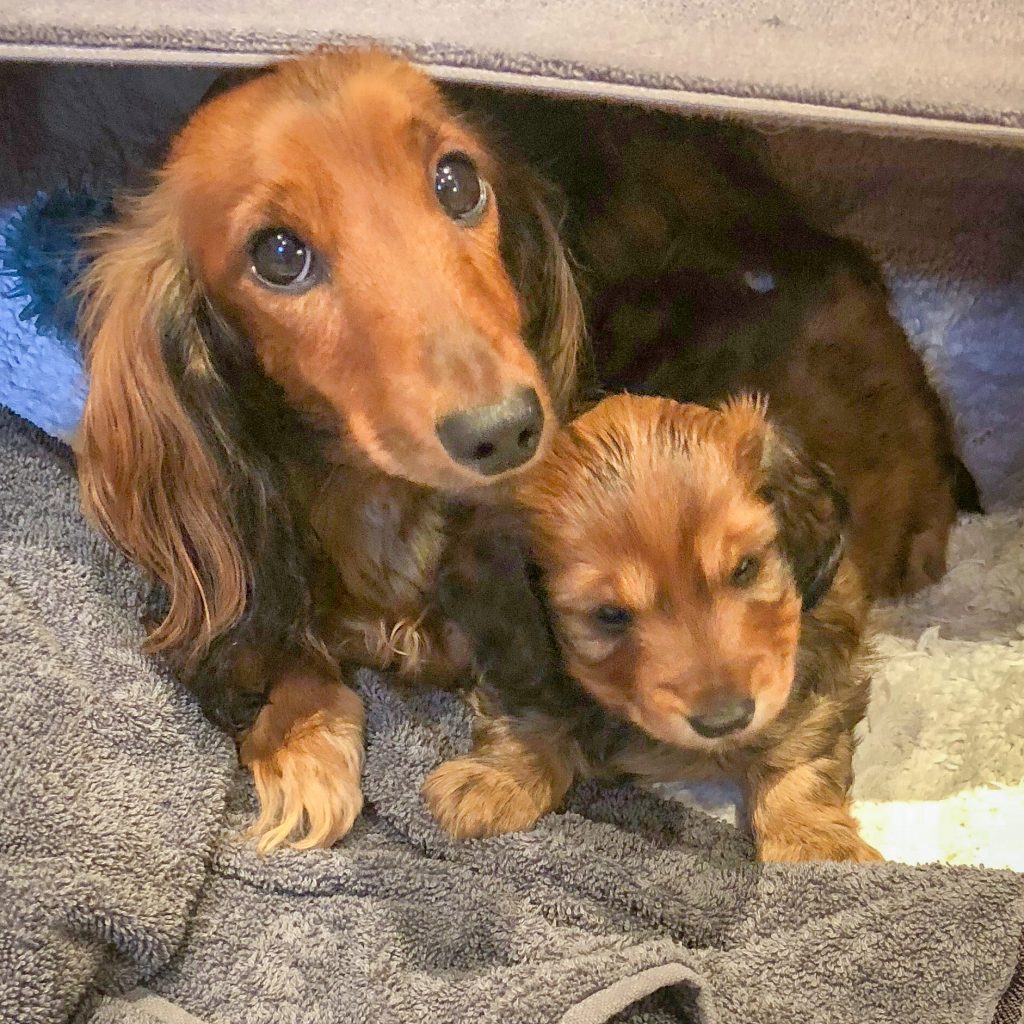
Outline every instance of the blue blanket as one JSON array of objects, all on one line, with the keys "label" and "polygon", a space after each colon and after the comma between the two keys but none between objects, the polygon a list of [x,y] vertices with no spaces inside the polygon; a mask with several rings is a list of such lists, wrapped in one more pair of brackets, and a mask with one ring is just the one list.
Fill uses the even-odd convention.
[{"label": "blue blanket", "polygon": [[87,387],[81,354],[74,335],[77,307],[72,286],[85,264],[81,235],[110,217],[112,210],[109,199],[95,197],[85,191],[57,190],[49,194],[39,193],[32,203],[0,212],[0,402],[54,437],[70,441],[80,420]]}]

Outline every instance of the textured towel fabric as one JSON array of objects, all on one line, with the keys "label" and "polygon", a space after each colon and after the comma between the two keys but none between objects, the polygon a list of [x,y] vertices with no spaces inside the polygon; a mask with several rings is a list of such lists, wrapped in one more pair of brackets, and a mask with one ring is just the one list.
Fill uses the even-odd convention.
[{"label": "textured towel fabric", "polygon": [[[750,862],[749,844],[729,827],[685,808],[627,788],[578,791],[568,813],[549,816],[534,833],[474,844],[453,844],[437,833],[417,793],[430,767],[468,742],[466,716],[455,700],[425,691],[402,699],[369,672],[359,679],[368,710],[367,814],[336,850],[261,859],[238,838],[238,826],[252,811],[252,792],[226,744],[205,725],[184,693],[153,663],[134,653],[144,589],[136,575],[82,524],[67,456],[7,414],[0,416],[0,731],[6,777],[0,808],[0,1020],[28,1024],[75,1019],[140,1024],[168,1023],[179,1010],[209,1024],[277,1024],[281,1021],[456,1024],[689,1020],[707,1024],[867,1024],[989,1024],[1014,973],[1024,918],[1024,876],[971,868],[814,866],[762,868]],[[157,999],[115,997],[141,984]]]},{"label": "textured towel fabric", "polygon": [[181,690],[138,653],[138,614],[146,588],[80,521],[73,469],[65,451],[18,427],[6,413],[0,421],[0,758],[4,777],[0,807],[0,1022],[62,1021],[96,985],[128,985],[165,964],[181,940],[190,907],[199,888],[235,758],[228,744],[208,726]]},{"label": "textured towel fabric", "polygon": [[46,46],[50,55],[186,62],[190,59],[248,59],[331,43],[373,38],[403,49],[440,71],[456,69],[475,77],[498,71],[525,82],[544,75],[552,87],[586,86],[607,95],[634,96],[642,89],[650,99],[752,109],[777,101],[855,121],[857,115],[904,115],[916,118],[919,131],[936,117],[966,124],[1024,128],[1024,24],[1017,0],[880,0],[840,0],[824,5],[813,0],[781,0],[729,3],[718,0],[569,0],[529,4],[495,0],[402,0],[387,4],[340,0],[327,4],[296,4],[286,0],[228,0],[200,5],[187,0],[144,3],[133,0],[31,0],[0,5],[0,43],[11,53],[31,54],[31,47]]}]

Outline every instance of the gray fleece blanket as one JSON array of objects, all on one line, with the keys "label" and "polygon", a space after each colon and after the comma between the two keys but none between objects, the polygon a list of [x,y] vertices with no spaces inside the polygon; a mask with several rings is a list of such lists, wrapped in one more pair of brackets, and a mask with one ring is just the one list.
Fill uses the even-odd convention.
[{"label": "gray fleece blanket", "polygon": [[137,0],[9,0],[0,3],[0,55],[34,59],[244,63],[320,44],[375,39],[404,50],[439,74],[694,107],[936,131],[1019,137],[1024,130],[1024,30],[1019,0],[776,0],[562,0],[516,4],[505,0],[396,0],[386,3],[345,0],[304,4],[286,0],[219,0],[215,3],[174,0],[146,4]]},{"label": "gray fleece blanket", "polygon": [[755,865],[745,838],[711,817],[627,788],[581,790],[565,813],[549,816],[534,833],[457,845],[438,834],[418,797],[419,783],[439,759],[467,745],[467,718],[455,699],[425,692],[403,698],[370,673],[359,681],[368,708],[367,815],[335,850],[259,859],[239,834],[253,807],[253,795],[228,743],[206,724],[189,698],[156,663],[136,653],[147,587],[80,519],[70,455],[8,414],[0,414],[0,966],[0,1021],[20,1024],[74,1020],[126,1024],[232,1024],[358,1022],[511,1024],[692,1021],[701,1024],[1019,1024],[1022,981],[1018,963],[1024,916],[1024,875],[978,869]]}]

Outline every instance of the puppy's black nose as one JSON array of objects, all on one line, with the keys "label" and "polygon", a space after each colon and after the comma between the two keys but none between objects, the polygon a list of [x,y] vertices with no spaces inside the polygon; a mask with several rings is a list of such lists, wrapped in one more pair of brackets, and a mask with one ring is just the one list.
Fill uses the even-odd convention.
[{"label": "puppy's black nose", "polygon": [[734,697],[725,697],[711,705],[707,711],[702,714],[689,717],[688,721],[697,734],[706,738],[718,738],[739,731],[747,726],[753,718],[755,707],[754,701],[748,698]]},{"label": "puppy's black nose", "polygon": [[533,388],[522,388],[512,393],[500,403],[453,413],[440,420],[436,427],[437,434],[447,452],[457,462],[485,476],[496,475],[513,469],[527,462],[536,452],[542,433],[544,416],[537,393]]}]

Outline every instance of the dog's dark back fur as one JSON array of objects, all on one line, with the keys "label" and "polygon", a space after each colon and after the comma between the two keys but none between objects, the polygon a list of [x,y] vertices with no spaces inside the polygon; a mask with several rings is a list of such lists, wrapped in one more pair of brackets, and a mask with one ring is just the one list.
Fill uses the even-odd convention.
[{"label": "dog's dark back fur", "polygon": [[735,125],[616,106],[566,102],[521,95],[494,96],[470,90],[468,94],[568,196],[566,236],[579,265],[599,388],[669,396],[679,401],[711,404],[743,391],[768,394],[774,418],[792,428],[811,453],[834,469],[851,502],[853,552],[874,595],[912,591],[943,574],[948,532],[957,508],[980,511],[978,489],[958,456],[947,416],[921,362],[888,310],[888,296],[880,270],[862,247],[819,226],[770,172],[766,149],[758,135]]}]

